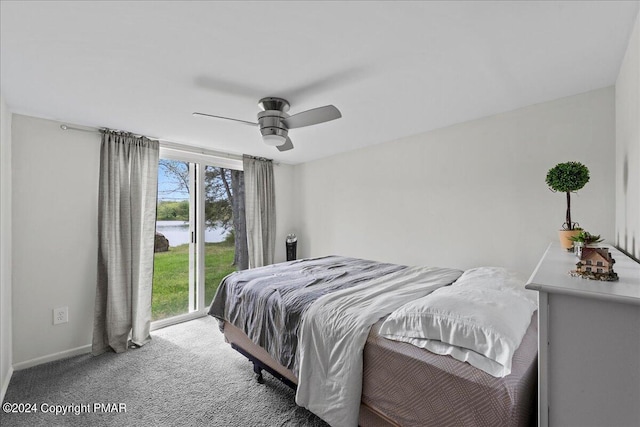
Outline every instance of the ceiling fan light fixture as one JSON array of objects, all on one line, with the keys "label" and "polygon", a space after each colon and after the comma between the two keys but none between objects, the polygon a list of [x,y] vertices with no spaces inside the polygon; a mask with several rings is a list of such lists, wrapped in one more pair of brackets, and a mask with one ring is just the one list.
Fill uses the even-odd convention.
[{"label": "ceiling fan light fixture", "polygon": [[275,134],[266,134],[268,135],[263,135],[263,139],[264,143],[270,146],[278,146],[283,145],[286,141],[286,136]]}]

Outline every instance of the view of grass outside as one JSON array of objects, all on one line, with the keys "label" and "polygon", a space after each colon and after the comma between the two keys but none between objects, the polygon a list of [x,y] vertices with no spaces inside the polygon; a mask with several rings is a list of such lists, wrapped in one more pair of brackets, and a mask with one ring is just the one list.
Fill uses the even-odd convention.
[{"label": "view of grass outside", "polygon": [[[181,314],[188,313],[189,281],[189,244],[184,244],[176,247],[170,247],[168,252],[155,253],[152,306],[152,321],[162,319]],[[214,296],[220,281],[227,275],[236,270],[236,267],[232,264],[234,259],[234,242],[228,240],[221,243],[205,243],[205,305],[209,305]]]},{"label": "view of grass outside", "polygon": [[[241,236],[245,236],[240,204],[232,201],[244,199],[242,171],[171,159],[160,159],[158,167],[158,193],[152,303],[152,321],[162,320],[189,313],[189,285],[199,288],[193,279],[190,284],[190,265],[199,271],[204,270],[204,299],[198,303],[198,310],[210,305],[220,282],[224,277],[239,268],[246,268],[247,252],[245,239],[235,239],[236,231],[240,230]],[[190,258],[189,247],[195,232],[194,223],[204,222],[204,228],[198,239],[202,239],[205,248],[204,265],[195,266],[196,260]],[[197,197],[202,198],[204,210],[192,212]],[[201,188],[203,193],[195,195],[192,188]],[[199,179],[199,184],[193,181]]]}]

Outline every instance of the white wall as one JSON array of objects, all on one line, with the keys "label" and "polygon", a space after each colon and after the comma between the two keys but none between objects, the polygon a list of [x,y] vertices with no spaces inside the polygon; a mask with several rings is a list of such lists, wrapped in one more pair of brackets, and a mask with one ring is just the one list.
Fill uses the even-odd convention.
[{"label": "white wall", "polygon": [[11,199],[11,128],[12,116],[2,97],[0,96],[0,371],[0,401],[3,401],[12,373],[12,312],[11,308],[12,294],[11,290],[12,286],[12,232]]},{"label": "white wall", "polygon": [[640,261],[640,13],[636,19],[635,26],[631,36],[615,87],[616,104],[616,245]]},{"label": "white wall", "polygon": [[294,166],[283,164],[276,164],[274,167],[274,175],[276,199],[276,239],[275,262],[282,262],[286,260],[286,251],[285,242],[287,234],[292,233],[296,233],[294,212],[293,208],[294,200],[293,196]]},{"label": "white wall", "polygon": [[465,268],[482,265],[501,265],[529,275],[550,241],[555,240],[565,214],[565,195],[549,191],[545,183],[546,172],[558,162],[581,161],[589,167],[592,179],[572,200],[572,217],[589,231],[602,235],[611,242],[614,237],[614,119],[614,89],[610,87],[477,120],[296,166],[294,194],[298,201],[299,250],[302,256],[338,254],[411,265],[426,265]]},{"label": "white wall", "polygon": [[[14,114],[13,119],[13,335],[13,360],[15,369],[86,351],[91,341],[97,267],[97,210],[100,136],[94,133],[63,131],[57,122]],[[69,322],[54,326],[52,322],[52,308],[68,306]]]}]

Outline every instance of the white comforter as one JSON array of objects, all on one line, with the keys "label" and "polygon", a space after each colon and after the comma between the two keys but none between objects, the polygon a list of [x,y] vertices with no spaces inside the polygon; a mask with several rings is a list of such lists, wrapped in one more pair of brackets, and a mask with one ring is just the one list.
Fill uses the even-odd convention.
[{"label": "white comforter", "polygon": [[298,347],[300,365],[296,403],[310,410],[333,426],[357,426],[362,387],[363,361],[363,348],[372,325],[409,301],[426,296],[433,291],[456,280],[463,273],[458,270],[427,267],[412,267],[364,284],[325,295],[314,302],[305,314],[300,328]]}]

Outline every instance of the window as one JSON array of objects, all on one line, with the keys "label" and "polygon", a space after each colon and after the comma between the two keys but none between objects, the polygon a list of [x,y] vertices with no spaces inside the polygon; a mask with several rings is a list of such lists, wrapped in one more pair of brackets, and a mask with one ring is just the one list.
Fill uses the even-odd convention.
[{"label": "window", "polygon": [[601,261],[597,261],[596,264],[598,266],[603,266],[603,262]]},{"label": "window", "polygon": [[[238,265],[244,269],[242,254],[246,252],[246,235],[243,216],[237,214],[239,202],[244,203],[242,162],[238,160],[223,159],[212,156],[161,148],[158,175],[158,196],[152,308],[153,329],[204,315],[223,277],[236,270]],[[240,197],[234,196],[242,190]]]}]

